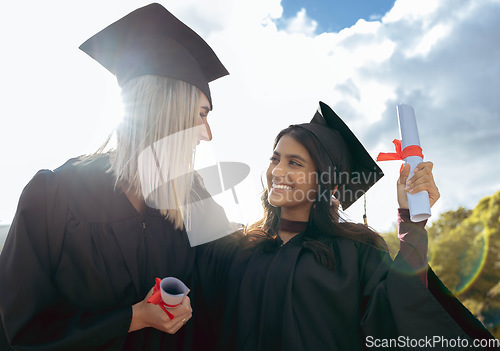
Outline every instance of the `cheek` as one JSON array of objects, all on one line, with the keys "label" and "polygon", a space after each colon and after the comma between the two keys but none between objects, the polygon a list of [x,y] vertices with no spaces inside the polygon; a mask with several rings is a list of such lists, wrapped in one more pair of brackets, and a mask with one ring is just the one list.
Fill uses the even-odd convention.
[{"label": "cheek", "polygon": [[271,164],[270,164],[266,172],[266,178],[268,190],[270,190],[272,185],[272,172],[274,168],[275,167]]},{"label": "cheek", "polygon": [[304,189],[307,189],[307,192],[310,194],[309,197],[313,195],[314,193],[314,197],[318,192],[318,190],[319,186],[316,177],[316,173],[309,173],[308,175],[307,182],[308,183],[304,184]]}]

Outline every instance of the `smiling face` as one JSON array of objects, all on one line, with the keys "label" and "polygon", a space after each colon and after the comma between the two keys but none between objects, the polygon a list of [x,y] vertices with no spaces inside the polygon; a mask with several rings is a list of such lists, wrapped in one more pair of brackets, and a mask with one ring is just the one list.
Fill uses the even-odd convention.
[{"label": "smiling face", "polygon": [[281,217],[289,220],[308,221],[310,211],[316,197],[318,188],[316,167],[309,153],[306,148],[292,137],[284,134],[278,142],[273,153],[270,164],[266,173],[268,190],[268,200],[271,205],[275,207],[281,207]]}]

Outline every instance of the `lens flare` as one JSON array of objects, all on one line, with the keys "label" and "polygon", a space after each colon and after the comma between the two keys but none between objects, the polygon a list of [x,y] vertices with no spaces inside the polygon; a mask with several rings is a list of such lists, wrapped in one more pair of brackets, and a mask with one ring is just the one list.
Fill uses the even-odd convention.
[{"label": "lens flare", "polygon": [[473,243],[473,244],[469,251],[465,253],[464,257],[470,256],[474,256],[466,261],[472,262],[472,267],[466,270],[460,277],[460,281],[456,288],[455,293],[456,295],[460,295],[469,289],[477,280],[485,267],[486,262],[488,255],[490,244],[490,231],[486,228],[482,230],[482,235],[478,236],[477,241]]}]

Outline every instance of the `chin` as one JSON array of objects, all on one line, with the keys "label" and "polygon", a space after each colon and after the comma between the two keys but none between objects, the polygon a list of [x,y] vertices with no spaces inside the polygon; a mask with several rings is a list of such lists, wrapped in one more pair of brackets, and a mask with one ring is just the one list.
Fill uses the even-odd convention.
[{"label": "chin", "polygon": [[274,207],[280,207],[284,204],[280,201],[276,201],[272,196],[268,196],[268,200],[267,198],[269,204]]},{"label": "chin", "polygon": [[269,204],[273,207],[277,208],[282,207],[280,206],[282,205],[278,204],[272,202],[269,202]]}]

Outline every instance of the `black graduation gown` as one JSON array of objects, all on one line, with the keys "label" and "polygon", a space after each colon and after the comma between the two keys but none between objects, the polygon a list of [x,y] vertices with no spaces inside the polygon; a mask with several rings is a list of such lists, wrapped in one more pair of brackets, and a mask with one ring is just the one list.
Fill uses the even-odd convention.
[{"label": "black graduation gown", "polygon": [[53,172],[46,170],[39,171],[23,191],[15,217],[0,257],[0,309],[1,319],[0,340],[6,338],[15,349],[24,350],[175,350],[190,349],[190,322],[173,336],[151,328],[128,333],[132,315],[132,305],[144,299],[154,284],[155,277],[175,276],[190,286],[195,256],[184,231],[177,230],[155,210],[147,208],[142,216],[133,207],[123,192],[114,189],[114,178],[108,171],[110,161],[105,155],[88,164],[73,165],[74,159]]},{"label": "black graduation gown", "polygon": [[[323,237],[321,241],[334,252],[336,264],[335,270],[329,270],[317,262],[311,252],[303,247],[304,233],[294,237],[282,247],[279,238],[272,252],[240,248],[238,236],[225,238],[201,248],[197,258],[208,310],[206,317],[213,324],[212,339],[207,334],[207,343],[212,349],[225,350],[360,350],[368,348],[389,349],[462,349],[456,346],[473,345],[473,339],[492,339],[491,335],[482,325],[442,284],[429,267],[428,273],[429,289],[425,286],[403,258],[399,255],[392,261],[389,254],[365,244],[339,237]],[[444,341],[440,343],[432,337],[440,337]],[[416,225],[412,230],[419,230]]]}]

